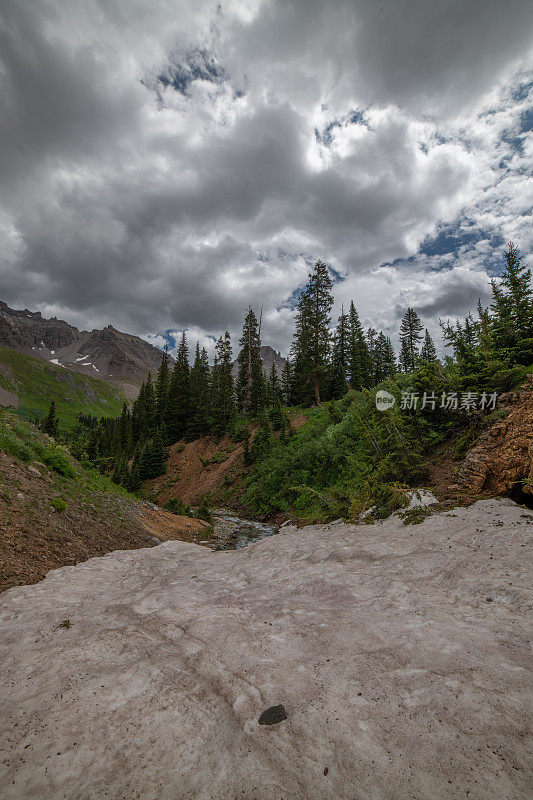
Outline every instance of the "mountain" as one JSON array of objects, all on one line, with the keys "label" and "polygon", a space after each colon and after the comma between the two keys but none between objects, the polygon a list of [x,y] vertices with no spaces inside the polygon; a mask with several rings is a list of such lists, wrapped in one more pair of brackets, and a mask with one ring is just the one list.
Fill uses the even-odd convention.
[{"label": "mountain", "polygon": [[126,397],[117,384],[112,386],[110,382],[88,375],[84,375],[28,355],[11,348],[0,347],[0,406],[10,406],[16,408],[19,415],[27,419],[43,418],[46,414],[51,400],[55,400],[57,413],[62,426],[70,426],[76,423],[78,414],[101,416],[115,416],[119,414]]},{"label": "mountain", "polygon": [[[263,367],[263,371],[267,376],[270,372],[273,364],[275,365],[278,376],[281,376],[283,367],[287,359],[281,356],[280,352],[267,345],[263,345],[260,350],[260,355]],[[236,378],[238,374],[238,363],[236,359],[233,363],[232,370],[234,378]]]},{"label": "mountain", "polygon": [[54,365],[85,375],[101,378],[120,386],[121,390],[133,397],[137,392],[138,386],[146,377],[148,372],[155,373],[161,364],[162,352],[139,337],[119,331],[109,325],[103,330],[82,331],[62,320],[56,318],[46,319],[38,312],[11,309],[6,303],[0,301],[0,347],[7,347]]}]

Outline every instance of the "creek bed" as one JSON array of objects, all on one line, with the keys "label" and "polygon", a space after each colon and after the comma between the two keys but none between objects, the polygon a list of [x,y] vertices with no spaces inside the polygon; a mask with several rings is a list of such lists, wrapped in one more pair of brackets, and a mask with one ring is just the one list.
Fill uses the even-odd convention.
[{"label": "creek bed", "polygon": [[242,519],[236,516],[231,512],[224,509],[217,509],[212,512],[214,536],[211,542],[211,548],[215,550],[230,550],[242,548],[251,543],[276,534],[280,528],[275,526],[260,522]]}]

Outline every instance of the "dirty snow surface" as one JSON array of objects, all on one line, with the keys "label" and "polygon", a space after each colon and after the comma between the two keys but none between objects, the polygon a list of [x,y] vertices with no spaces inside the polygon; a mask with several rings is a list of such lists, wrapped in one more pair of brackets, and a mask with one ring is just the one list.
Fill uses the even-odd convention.
[{"label": "dirty snow surface", "polygon": [[[119,552],[52,572],[38,585],[11,589],[0,596],[1,626],[0,798],[5,799],[212,800],[445,800],[525,800],[528,761],[526,616],[528,595],[526,552],[533,514],[507,501],[484,501],[406,526],[397,518],[373,525],[290,528],[241,550],[215,553],[196,545],[170,541],[152,549]],[[258,719],[272,706],[282,706],[262,718],[280,721],[259,725]]]}]

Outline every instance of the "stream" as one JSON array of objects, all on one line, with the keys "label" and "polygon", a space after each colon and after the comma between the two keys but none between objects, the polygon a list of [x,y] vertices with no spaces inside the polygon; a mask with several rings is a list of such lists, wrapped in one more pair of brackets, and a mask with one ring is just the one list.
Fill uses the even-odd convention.
[{"label": "stream", "polygon": [[260,522],[242,519],[225,509],[217,509],[212,511],[214,536],[211,546],[213,550],[230,550],[242,548],[253,542],[278,533],[279,527]]}]

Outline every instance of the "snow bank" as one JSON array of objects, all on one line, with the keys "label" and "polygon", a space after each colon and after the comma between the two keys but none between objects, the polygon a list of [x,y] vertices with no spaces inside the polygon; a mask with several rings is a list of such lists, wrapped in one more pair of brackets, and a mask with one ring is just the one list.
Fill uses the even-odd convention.
[{"label": "snow bank", "polygon": [[526,797],[528,656],[526,614],[530,592],[524,554],[533,515],[508,501],[482,501],[471,507],[429,517],[419,525],[406,526],[396,517],[374,525],[285,528],[277,535],[238,551],[216,553],[195,545],[171,541],[149,550],[118,552],[50,573],[41,584],[11,590],[0,596],[1,719],[0,796],[5,800],[60,798],[247,800],[404,800],[465,800],[521,800]]}]

